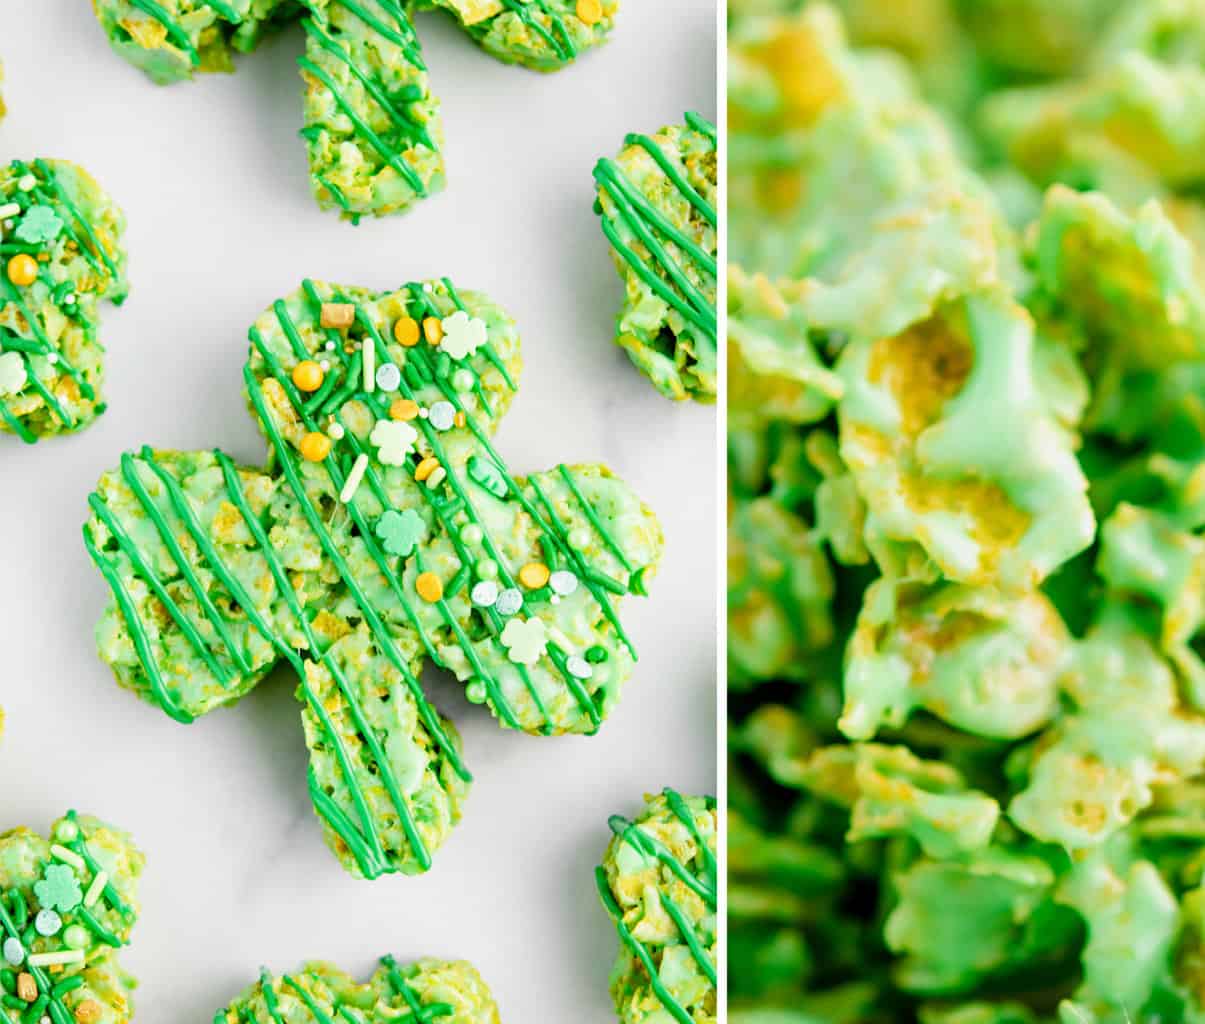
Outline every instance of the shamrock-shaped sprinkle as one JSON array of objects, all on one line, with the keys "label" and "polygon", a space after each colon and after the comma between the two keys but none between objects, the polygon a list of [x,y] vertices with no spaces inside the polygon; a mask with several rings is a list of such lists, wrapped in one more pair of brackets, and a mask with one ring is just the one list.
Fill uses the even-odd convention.
[{"label": "shamrock-shaped sprinkle", "polygon": [[41,880],[34,884],[35,895],[43,908],[69,912],[79,906],[83,899],[83,893],[75,874],[70,866],[62,864],[49,864],[45,869]]},{"label": "shamrock-shaped sprinkle", "polygon": [[417,544],[425,538],[427,531],[425,521],[414,509],[406,509],[400,512],[394,509],[387,509],[377,522],[376,531],[386,551],[390,554],[402,557],[409,556]]},{"label": "shamrock-shaped sprinkle", "polygon": [[24,361],[18,352],[7,352],[0,356],[0,396],[16,394],[22,390],[28,380]]},{"label": "shamrock-shaped sprinkle", "polygon": [[501,641],[507,649],[509,658],[512,662],[529,666],[536,664],[545,652],[547,644],[545,623],[541,619],[535,618],[528,619],[514,618],[508,622],[501,635]]},{"label": "shamrock-shaped sprinkle", "polygon": [[411,450],[418,437],[418,432],[407,423],[393,420],[379,420],[370,435],[370,442],[378,448],[378,460],[385,465],[400,466],[404,465],[406,456]]},{"label": "shamrock-shaped sprinkle", "polygon": [[30,208],[20,222],[14,232],[16,239],[29,244],[38,245],[49,242],[58,237],[63,228],[63,222],[53,208],[42,205],[35,205]]},{"label": "shamrock-shaped sprinkle", "polygon": [[480,318],[470,317],[464,310],[458,310],[442,320],[443,336],[441,344],[443,351],[456,360],[461,360],[476,353],[477,349],[487,342],[487,326]]}]

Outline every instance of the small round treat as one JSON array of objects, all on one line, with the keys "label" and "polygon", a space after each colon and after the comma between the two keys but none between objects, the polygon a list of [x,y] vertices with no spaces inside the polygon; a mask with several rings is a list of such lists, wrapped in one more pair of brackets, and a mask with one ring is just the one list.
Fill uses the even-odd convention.
[{"label": "small round treat", "polygon": [[251,1022],[355,1021],[359,1024],[391,1024],[398,1021],[431,1022],[441,1024],[501,1024],[498,1009],[488,986],[470,963],[425,959],[402,966],[392,956],[384,956],[369,981],[361,983],[331,963],[309,962],[300,971],[276,977],[264,970],[259,981],[214,1016],[212,1024],[245,1024]]},{"label": "small round treat", "polygon": [[662,394],[676,400],[715,401],[717,390],[717,136],[715,127],[697,114],[687,112],[684,126],[668,126],[653,136],[629,134],[617,159],[601,159],[593,172],[599,194],[595,207],[625,286],[625,303],[618,318],[616,341]]},{"label": "small round treat", "polygon": [[609,821],[614,836],[595,875],[603,904],[615,923],[620,941],[619,955],[611,975],[611,993],[622,1024],[714,1024],[717,1019],[717,807],[711,797],[684,797],[668,788],[661,795],[646,798],[646,806],[635,822],[616,816]]}]

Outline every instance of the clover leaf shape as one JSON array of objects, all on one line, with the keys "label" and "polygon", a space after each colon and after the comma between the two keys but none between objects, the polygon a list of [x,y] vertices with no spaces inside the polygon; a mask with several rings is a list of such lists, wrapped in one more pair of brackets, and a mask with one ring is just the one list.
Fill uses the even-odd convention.
[{"label": "clover leaf shape", "polygon": [[104,349],[98,337],[101,300],[120,304],[127,294],[126,257],[121,241],[125,218],[112,200],[82,168],[66,162],[36,159],[29,163],[18,159],[0,168],[0,207],[6,209],[1,219],[15,223],[7,238],[22,244],[0,259],[0,431],[12,433],[30,445],[41,438],[82,429],[103,412]]},{"label": "clover leaf shape", "polygon": [[427,532],[426,523],[418,513],[412,509],[407,509],[401,512],[388,508],[377,522],[376,530],[384,548],[390,554],[404,557],[410,554],[425,537]]},{"label": "clover leaf shape", "polygon": [[[457,732],[428,699],[419,678],[424,661],[456,675],[471,702],[487,705],[503,727],[540,735],[595,733],[609,714],[634,666],[634,649],[620,616],[621,598],[644,595],[664,543],[654,513],[606,467],[580,463],[517,477],[490,440],[514,396],[520,364],[517,328],[497,305],[442,278],[381,293],[311,281],[269,307],[253,326],[243,386],[270,450],[263,470],[238,465],[221,451],[127,453],[92,494],[84,540],[112,595],[97,632],[100,653],[123,685],[183,724],[246,695],[281,661],[296,677],[310,759],[309,789],[324,835],[343,867],[358,877],[425,871],[461,814],[471,780]],[[449,320],[458,312],[485,325],[486,340],[460,361],[443,349],[447,336],[420,326]],[[323,327],[323,307],[354,305],[345,329]]]},{"label": "clover leaf shape", "polygon": [[403,466],[407,456],[412,449],[419,436],[417,431],[407,423],[388,420],[380,420],[375,424],[369,439],[378,450],[378,458],[384,465]]},{"label": "clover leaf shape", "polygon": [[544,655],[547,646],[546,625],[541,619],[522,619],[516,618],[509,621],[502,632],[501,639],[511,661],[522,665],[534,665]]},{"label": "clover leaf shape", "polygon": [[458,310],[450,316],[444,319],[441,324],[444,334],[442,341],[443,350],[458,361],[474,354],[487,340],[487,329],[485,323],[477,318],[470,318],[466,312]]},{"label": "clover leaf shape", "polygon": [[81,904],[84,895],[73,870],[70,866],[62,864],[50,864],[45,869],[42,880],[35,884],[34,889],[39,902],[44,908],[67,912],[73,910]]},{"label": "clover leaf shape", "polygon": [[53,824],[49,840],[26,828],[14,828],[0,836],[0,862],[7,866],[0,884],[0,966],[8,976],[8,994],[12,996],[14,980],[21,1000],[0,1016],[7,1020],[17,1010],[33,1020],[50,1020],[58,1024],[129,1024],[132,1014],[129,992],[134,982],[118,961],[118,951],[127,944],[138,915],[136,886],[145,860],[126,834],[90,816],[70,812]]},{"label": "clover leaf shape", "polygon": [[551,72],[567,65],[580,53],[604,42],[613,26],[620,0],[535,0],[482,4],[480,0],[424,0],[420,5],[400,0],[259,0],[231,5],[230,0],[175,0],[169,5],[136,0],[95,0],[94,11],[114,50],[161,85],[188,79],[197,72],[234,70],[234,52],[246,52],[287,20],[299,19],[305,35],[305,52],[298,62],[304,85],[304,130],[312,191],[319,206],[354,222],[364,215],[380,216],[400,212],[444,187],[443,125],[413,21],[413,8],[447,10],[486,51],[501,60]]}]

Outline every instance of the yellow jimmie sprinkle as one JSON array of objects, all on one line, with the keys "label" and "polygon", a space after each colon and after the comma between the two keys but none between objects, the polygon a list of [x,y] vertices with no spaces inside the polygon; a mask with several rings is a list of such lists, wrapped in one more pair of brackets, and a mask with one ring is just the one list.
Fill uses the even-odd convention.
[{"label": "yellow jimmie sprinkle", "polygon": [[50,849],[51,854],[57,859],[81,871],[86,869],[86,865],[83,859],[78,855],[72,851],[58,844],[53,844]]},{"label": "yellow jimmie sprinkle", "polygon": [[83,905],[86,909],[90,909],[97,901],[100,897],[109,880],[108,873],[102,870],[97,873],[84,896]]},{"label": "yellow jimmie sprinkle", "polygon": [[368,457],[366,453],[361,453],[357,457],[341,491],[339,497],[341,502],[346,504],[351,502],[357,491],[368,467]]}]

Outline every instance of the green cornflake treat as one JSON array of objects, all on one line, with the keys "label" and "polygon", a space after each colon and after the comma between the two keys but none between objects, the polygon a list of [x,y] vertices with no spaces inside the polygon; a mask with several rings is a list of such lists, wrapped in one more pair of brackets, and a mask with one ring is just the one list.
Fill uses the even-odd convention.
[{"label": "green cornflake treat", "polygon": [[717,911],[718,888],[716,852],[717,809],[711,797],[684,797],[667,788],[661,795],[647,797],[643,813],[633,822],[616,815],[609,823],[614,834],[595,876],[603,904],[615,923],[620,939],[620,952],[611,977],[611,991],[619,1018],[625,1024],[714,1024],[717,1020]]},{"label": "green cornflake treat", "polygon": [[598,196],[595,208],[626,290],[625,304],[618,318],[616,341],[662,394],[675,400],[715,401],[717,384],[717,144],[716,128],[697,114],[686,113],[684,126],[667,126],[655,135],[630,134],[617,158],[600,160],[594,170]]},{"label": "green cornflake treat", "polygon": [[412,5],[420,9],[442,9],[451,13],[477,43],[487,52],[503,62],[519,64],[541,71],[555,71],[569,64],[582,52],[605,42],[614,25],[620,0],[412,0]]},{"label": "green cornflake treat", "polygon": [[127,945],[138,916],[138,882],[145,860],[128,835],[94,818],[72,812],[54,823],[47,839],[24,827],[0,833],[0,1019],[16,1021],[49,1021],[53,1024],[128,1024],[133,1018],[132,992],[137,982],[120,967],[118,951]]},{"label": "green cornflake treat", "polygon": [[732,6],[729,119],[731,552],[730,1017],[752,1024],[1205,1024],[1205,207],[1200,187],[1205,6],[1180,0],[1038,2],[838,0],[851,36],[830,6],[798,0],[742,0]]},{"label": "green cornflake treat", "polygon": [[233,71],[233,54],[252,52],[268,34],[297,19],[305,34],[305,52],[298,62],[304,86],[304,129],[312,190],[319,206],[355,223],[364,215],[382,216],[401,212],[444,187],[443,135],[438,102],[430,91],[427,69],[412,21],[413,7],[448,6],[487,50],[504,59],[551,71],[569,62],[581,50],[604,41],[613,23],[618,0],[581,0],[571,10],[566,0],[450,0],[415,3],[403,0],[94,0],[95,12],[114,50],[161,85],[188,79],[198,72]]},{"label": "green cornflake treat", "polygon": [[499,1011],[490,990],[475,968],[467,962],[426,959],[404,966],[386,955],[368,982],[358,983],[352,976],[332,964],[321,962],[306,963],[299,972],[274,977],[265,968],[259,981],[213,1017],[213,1024],[295,1024],[345,1021],[349,1024],[386,1024],[400,1020],[430,1024],[500,1024]]},{"label": "green cornflake treat", "polygon": [[37,159],[30,163],[17,160],[0,170],[0,428],[29,443],[57,434],[82,430],[103,412],[103,347],[98,336],[101,304],[105,299],[119,305],[128,293],[125,252],[121,244],[126,222],[121,211],[84,170],[67,162]]},{"label": "green cornflake treat", "polygon": [[518,335],[508,316],[482,294],[458,292],[447,278],[381,293],[308,281],[254,323],[244,380],[249,406],[269,444],[265,469],[240,467],[220,451],[188,453],[144,449],[126,454],[91,497],[84,542],[113,594],[96,632],[99,650],[120,683],[182,723],[242,698],[281,660],[295,671],[310,759],[309,790],[329,843],[345,868],[361,877],[424,871],[459,817],[470,779],[455,730],[427,700],[417,679],[426,660],[457,675],[473,703],[486,703],[503,726],[540,735],[595,732],[615,705],[636,657],[617,610],[622,596],[643,592],[659,561],[663,538],[656,518],[628,487],[601,465],[566,465],[525,477],[513,476],[489,439],[513,397],[520,366]]}]

